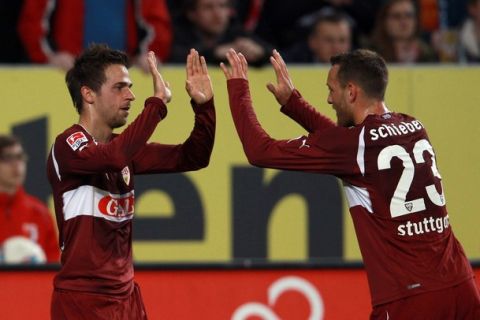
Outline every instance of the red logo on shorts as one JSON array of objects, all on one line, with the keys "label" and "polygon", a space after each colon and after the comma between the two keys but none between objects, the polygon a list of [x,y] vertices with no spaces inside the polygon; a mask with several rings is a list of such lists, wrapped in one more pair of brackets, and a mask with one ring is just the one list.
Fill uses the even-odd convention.
[{"label": "red logo on shorts", "polygon": [[98,207],[100,212],[105,215],[115,217],[124,217],[132,215],[134,212],[134,196],[133,194],[129,196],[124,198],[113,198],[110,196],[106,196],[102,198],[99,202]]}]

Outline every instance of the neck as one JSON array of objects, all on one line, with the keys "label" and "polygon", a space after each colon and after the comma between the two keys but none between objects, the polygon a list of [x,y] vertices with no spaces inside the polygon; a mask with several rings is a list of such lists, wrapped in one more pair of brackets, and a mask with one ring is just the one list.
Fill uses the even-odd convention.
[{"label": "neck", "polygon": [[103,122],[97,121],[92,117],[87,114],[81,114],[78,124],[82,126],[94,139],[98,142],[104,143],[109,141],[114,130]]},{"label": "neck", "polygon": [[354,120],[356,125],[362,123],[368,115],[381,115],[390,112],[383,101],[374,100],[367,103],[366,103],[364,108],[359,108],[359,112],[357,112],[354,116]]}]

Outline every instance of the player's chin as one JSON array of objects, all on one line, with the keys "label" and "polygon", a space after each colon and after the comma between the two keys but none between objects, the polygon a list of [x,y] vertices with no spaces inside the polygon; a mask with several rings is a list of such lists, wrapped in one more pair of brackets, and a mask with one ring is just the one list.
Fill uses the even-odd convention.
[{"label": "player's chin", "polygon": [[113,128],[118,128],[124,126],[127,122],[127,116],[119,118],[113,120],[110,126]]}]

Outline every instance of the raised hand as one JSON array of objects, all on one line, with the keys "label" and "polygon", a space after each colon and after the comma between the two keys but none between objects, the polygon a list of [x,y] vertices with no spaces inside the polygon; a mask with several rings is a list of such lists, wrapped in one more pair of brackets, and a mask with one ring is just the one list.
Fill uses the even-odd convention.
[{"label": "raised hand", "polygon": [[287,67],[283,59],[277,50],[273,50],[273,54],[270,58],[270,61],[274,69],[276,76],[277,80],[277,84],[269,83],[267,85],[267,89],[273,94],[281,106],[286,104],[294,89],[293,83],[290,77],[288,72]]},{"label": "raised hand", "polygon": [[205,59],[203,56],[200,57],[198,52],[194,49],[191,49],[187,57],[187,61],[186,70],[187,74],[186,87],[187,92],[192,99],[198,104],[202,104],[212,99],[213,95],[213,90],[211,80],[209,76],[207,67]]},{"label": "raised hand", "polygon": [[169,86],[168,82],[164,81],[162,76],[157,68],[157,64],[156,57],[153,51],[149,51],[147,57],[148,67],[150,72],[152,76],[153,82],[154,92],[153,96],[160,98],[166,104],[171,101],[172,95]]},{"label": "raised hand", "polygon": [[220,64],[221,69],[222,69],[227,80],[234,79],[243,79],[247,80],[248,64],[245,58],[242,53],[238,53],[232,48],[228,50],[226,56],[228,61],[230,65],[230,69],[223,63]]}]

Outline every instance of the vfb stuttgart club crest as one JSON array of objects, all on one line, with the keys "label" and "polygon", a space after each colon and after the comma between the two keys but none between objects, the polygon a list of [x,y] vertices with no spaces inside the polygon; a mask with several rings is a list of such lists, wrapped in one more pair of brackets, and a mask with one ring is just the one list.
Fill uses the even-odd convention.
[{"label": "vfb stuttgart club crest", "polygon": [[126,168],[123,168],[121,172],[122,174],[123,179],[126,185],[128,186],[130,182],[130,172],[128,166],[124,167]]}]

